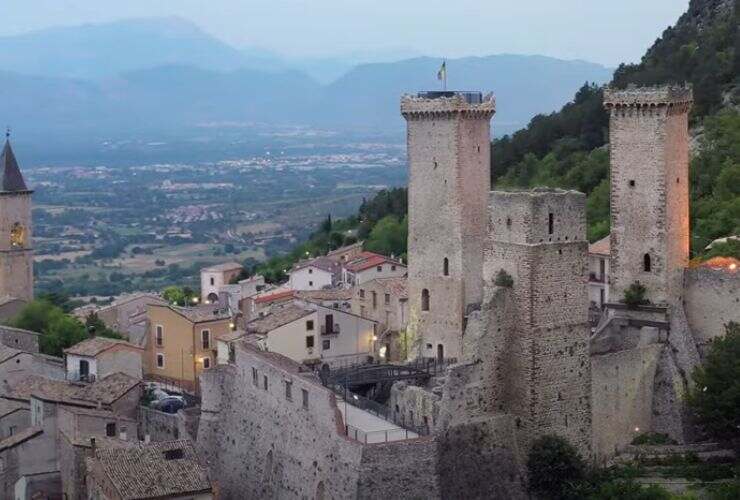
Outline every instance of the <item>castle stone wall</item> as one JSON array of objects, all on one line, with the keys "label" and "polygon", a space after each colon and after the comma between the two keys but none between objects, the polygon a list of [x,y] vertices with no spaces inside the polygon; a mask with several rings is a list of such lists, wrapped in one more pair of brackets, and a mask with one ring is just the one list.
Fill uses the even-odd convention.
[{"label": "castle stone wall", "polygon": [[701,351],[705,351],[708,343],[711,339],[725,334],[725,325],[730,322],[740,323],[740,271],[733,272],[727,269],[714,269],[706,267],[699,267],[685,271],[685,309],[688,322],[693,336]]}]

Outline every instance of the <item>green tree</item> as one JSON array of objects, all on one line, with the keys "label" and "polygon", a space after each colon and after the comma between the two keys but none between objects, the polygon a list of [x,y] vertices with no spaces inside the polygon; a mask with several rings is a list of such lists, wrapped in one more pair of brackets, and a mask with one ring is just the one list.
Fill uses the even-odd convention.
[{"label": "green tree", "polygon": [[121,339],[124,337],[120,333],[108,327],[99,317],[96,312],[92,311],[88,315],[85,320],[85,327],[88,334],[92,331],[96,334],[94,335],[111,338]]},{"label": "green tree", "polygon": [[703,364],[695,368],[692,374],[693,385],[687,393],[687,402],[693,410],[704,429],[717,439],[733,441],[737,447],[740,443],[740,362],[740,324],[731,323],[726,326],[725,336],[714,339],[710,345],[709,351]]},{"label": "green tree", "polygon": [[399,256],[405,254],[407,249],[408,221],[405,216],[402,221],[393,215],[389,215],[378,221],[373,228],[368,237],[364,246],[366,250],[377,252],[386,255],[394,255]]},{"label": "green tree", "polygon": [[39,348],[42,353],[55,356],[63,356],[63,350],[87,338],[87,332],[85,326],[76,318],[67,314],[59,307],[45,300],[35,300],[26,305],[16,317],[10,322],[11,326],[41,333],[39,341]]}]

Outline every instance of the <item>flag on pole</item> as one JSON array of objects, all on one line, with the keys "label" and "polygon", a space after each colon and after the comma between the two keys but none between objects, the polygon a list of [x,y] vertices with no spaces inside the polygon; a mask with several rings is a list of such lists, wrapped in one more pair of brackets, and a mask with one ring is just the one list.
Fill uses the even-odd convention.
[{"label": "flag on pole", "polygon": [[446,90],[447,70],[446,72],[446,61],[443,61],[443,62],[438,72],[437,76],[438,80],[442,81],[443,83],[443,90]]}]

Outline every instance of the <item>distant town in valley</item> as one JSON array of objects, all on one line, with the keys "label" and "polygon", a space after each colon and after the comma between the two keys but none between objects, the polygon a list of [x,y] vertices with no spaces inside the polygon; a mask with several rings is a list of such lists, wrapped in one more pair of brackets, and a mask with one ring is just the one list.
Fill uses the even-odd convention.
[{"label": "distant town in valley", "polygon": [[[547,56],[502,54],[451,58],[418,56],[385,62],[374,56],[315,59],[233,46],[182,17],[118,19],[141,5],[99,0],[89,12],[70,0],[60,10],[5,6],[11,26],[0,34],[0,115],[10,120],[0,152],[0,500],[484,499],[501,500],[732,500],[740,498],[740,7],[737,0],[693,0],[637,61],[608,66]],[[210,0],[207,16],[190,15],[226,38],[230,27],[258,38],[262,22],[301,47],[352,29],[347,46],[378,31],[372,16],[384,16],[383,38],[402,40],[409,30],[456,46],[471,36],[484,45],[501,30],[513,47],[539,40],[541,50],[609,50],[601,36],[626,51],[647,21],[654,31],[671,3],[627,1],[607,7],[583,4],[573,33],[553,28],[543,43],[539,27],[574,19],[568,8],[530,0],[522,42],[505,22],[521,5],[402,3],[379,1],[376,12],[332,0],[247,7],[237,0]],[[76,22],[105,14],[105,22],[21,30],[46,14]],[[145,12],[183,13],[191,4],[147,3]],[[463,14],[461,32],[440,32]],[[300,36],[308,24],[315,39]]]}]

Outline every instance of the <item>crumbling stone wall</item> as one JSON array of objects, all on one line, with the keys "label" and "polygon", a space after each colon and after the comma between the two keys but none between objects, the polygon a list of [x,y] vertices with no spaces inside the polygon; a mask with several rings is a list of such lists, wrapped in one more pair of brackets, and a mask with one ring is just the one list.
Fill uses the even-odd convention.
[{"label": "crumbling stone wall", "polygon": [[[482,294],[481,275],[483,248],[485,242],[487,197],[490,186],[490,122],[495,106],[490,94],[477,104],[467,102],[463,95],[452,93],[446,96],[404,97],[401,102],[401,113],[407,121],[407,136],[409,171],[409,270],[409,295],[410,317],[418,320],[417,329],[422,338],[422,356],[436,357],[440,348],[444,357],[460,357],[465,307],[481,302]],[[429,311],[422,310],[422,290],[429,290]],[[448,263],[448,276],[444,272],[445,258]]]},{"label": "crumbling stone wall", "polygon": [[585,237],[585,195],[572,191],[537,189],[526,192],[491,191],[490,216],[491,239],[484,265],[484,279],[487,284],[493,284],[500,270],[504,270],[513,278],[514,322],[507,329],[512,332],[506,337],[506,367],[505,382],[496,384],[503,386],[503,406],[516,417],[520,449],[526,450],[533,439],[542,434],[553,433],[564,436],[587,456],[591,451],[591,378],[588,345],[589,336],[587,282],[587,243]]},{"label": "crumbling stone wall", "polygon": [[365,445],[344,436],[344,425],[332,392],[323,387],[312,374],[303,373],[297,364],[277,354],[261,352],[246,344],[237,344],[235,364],[221,365],[200,375],[203,393],[197,444],[212,471],[224,498],[382,498],[392,491],[397,498],[418,498],[420,494],[426,498],[439,498],[436,458],[430,451],[434,449],[433,439],[427,438],[386,445]]}]

